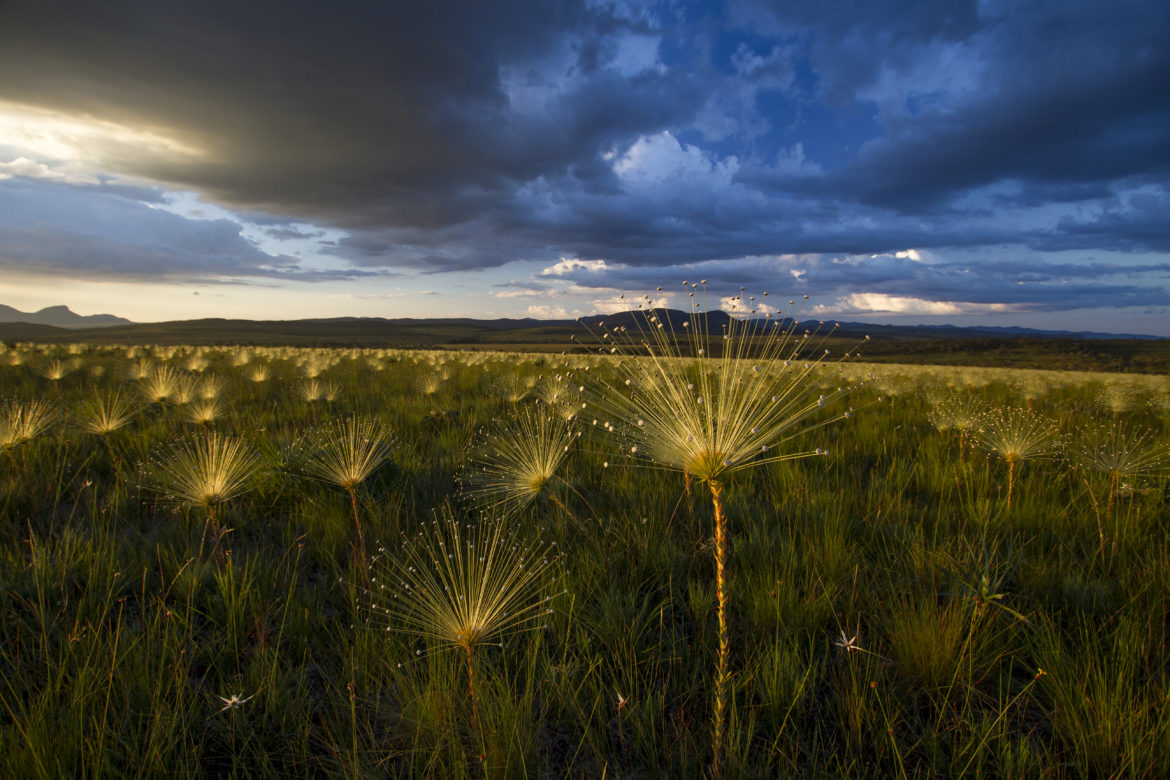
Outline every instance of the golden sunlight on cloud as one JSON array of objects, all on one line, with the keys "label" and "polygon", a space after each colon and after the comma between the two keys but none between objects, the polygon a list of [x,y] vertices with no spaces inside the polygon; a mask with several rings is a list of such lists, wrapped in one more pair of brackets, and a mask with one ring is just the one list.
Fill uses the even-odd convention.
[{"label": "golden sunlight on cloud", "polygon": [[[0,146],[15,150],[19,156],[41,161],[48,160],[71,166],[76,170],[105,171],[115,172],[148,161],[188,161],[205,156],[205,152],[157,129],[136,128],[88,116],[73,116],[24,105],[0,102]],[[26,172],[36,175],[36,169]]]},{"label": "golden sunlight on cloud", "polygon": [[812,310],[811,314],[845,314],[850,313],[942,315],[976,314],[1013,311],[1014,307],[1010,304],[998,303],[979,303],[929,300],[921,298],[874,293],[857,293],[840,298],[834,305],[818,306]]}]

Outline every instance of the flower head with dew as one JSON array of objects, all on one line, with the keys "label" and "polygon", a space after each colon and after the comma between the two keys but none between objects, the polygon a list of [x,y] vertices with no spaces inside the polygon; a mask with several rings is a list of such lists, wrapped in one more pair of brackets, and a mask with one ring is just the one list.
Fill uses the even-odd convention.
[{"label": "flower head with dew", "polygon": [[260,474],[261,462],[257,453],[240,438],[213,433],[208,433],[182,441],[155,455],[148,464],[146,487],[161,495],[164,500],[189,508],[201,508],[207,512],[208,523],[214,535],[218,538],[217,507],[249,491]]},{"label": "flower head with dew", "polygon": [[384,623],[384,631],[399,631],[419,637],[428,642],[428,651],[461,650],[467,663],[468,688],[475,717],[474,651],[483,646],[500,645],[505,637],[542,628],[552,611],[554,594],[558,592],[559,557],[555,542],[527,541],[516,532],[514,524],[484,519],[473,525],[464,525],[446,508],[433,519],[422,524],[414,535],[405,536],[399,549],[381,550],[370,564],[371,622]]},{"label": "flower head with dew", "polygon": [[77,426],[87,433],[101,436],[105,436],[128,425],[139,412],[139,405],[119,390],[109,393],[96,395],[80,404],[74,414]]},{"label": "flower head with dew", "polygon": [[1170,472],[1170,442],[1160,441],[1152,431],[1114,422],[1109,425],[1096,424],[1087,426],[1078,431],[1070,450],[1073,459],[1080,466],[1107,475],[1110,481],[1110,489],[1106,515],[1111,517],[1119,487],[1127,480],[1162,477]]},{"label": "flower head with dew", "polygon": [[7,449],[36,438],[49,429],[58,418],[58,409],[47,401],[34,400],[25,402],[10,400],[0,405],[0,450]]},{"label": "flower head with dew", "polygon": [[652,465],[682,471],[704,482],[717,482],[736,471],[768,463],[825,454],[818,448],[793,448],[789,442],[810,431],[849,417],[851,412],[836,405],[851,388],[846,383],[835,384],[825,343],[834,330],[819,323],[811,330],[803,328],[796,318],[802,311],[793,300],[781,316],[754,298],[735,297],[730,304],[748,316],[714,316],[704,312],[691,290],[691,310],[684,321],[645,298],[626,323],[601,334],[610,351],[625,354],[613,369],[616,379],[598,378],[587,386],[589,416],[598,420],[598,428],[621,437],[639,458]]},{"label": "flower head with dew", "polygon": [[563,507],[552,491],[553,484],[571,448],[580,435],[571,422],[549,414],[548,410],[526,406],[518,409],[511,419],[499,420],[483,433],[464,467],[461,479],[463,497],[471,504],[489,513],[498,511],[505,515],[514,515],[524,510],[540,497],[547,497]]},{"label": "flower head with dew", "polygon": [[994,407],[982,415],[973,433],[975,444],[984,450],[999,457],[1008,464],[1007,508],[1010,512],[1013,491],[1015,472],[1018,466],[1027,460],[1047,458],[1055,455],[1060,451],[1061,442],[1057,426],[1047,418],[1024,407]]},{"label": "flower head with dew", "polygon": [[592,428],[617,437],[635,462],[680,471],[707,484],[714,508],[714,547],[719,650],[714,682],[712,775],[721,777],[725,721],[730,678],[730,638],[727,619],[726,561],[728,552],[727,523],[723,500],[724,481],[737,471],[763,464],[825,454],[820,448],[793,447],[794,438],[850,416],[851,412],[836,405],[850,388],[841,376],[827,374],[830,352],[826,342],[836,329],[819,323],[809,330],[798,322],[804,304],[792,300],[781,314],[768,304],[766,293],[758,299],[741,294],[722,301],[731,313],[709,314],[700,298],[706,291],[706,283],[685,284],[690,310],[681,315],[662,308],[648,296],[600,336],[603,353],[623,355],[607,375],[603,368],[588,386],[588,417],[597,420]]},{"label": "flower head with dew", "polygon": [[928,413],[928,418],[937,430],[944,431],[953,429],[959,433],[959,456],[963,458],[964,446],[985,410],[983,402],[973,393],[965,391],[951,391],[934,403]]},{"label": "flower head with dew", "polygon": [[357,508],[356,487],[365,481],[380,467],[389,460],[395,441],[393,435],[374,419],[363,419],[356,416],[313,430],[308,436],[306,452],[305,469],[311,476],[342,488],[349,494],[358,536],[358,551],[364,556],[364,534]]}]

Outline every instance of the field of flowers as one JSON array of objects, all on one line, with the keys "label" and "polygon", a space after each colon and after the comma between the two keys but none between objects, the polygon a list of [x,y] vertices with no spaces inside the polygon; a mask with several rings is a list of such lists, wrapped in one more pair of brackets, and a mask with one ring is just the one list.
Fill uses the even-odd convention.
[{"label": "field of flowers", "polygon": [[885,777],[1170,777],[1169,550],[1170,382],[1163,376],[866,365],[861,356],[825,355],[816,339],[786,329],[775,338],[692,330],[677,346],[649,313],[638,328],[599,333],[595,345],[557,356],[487,352],[9,345],[0,351],[0,774],[17,777],[243,775],[252,776]]}]

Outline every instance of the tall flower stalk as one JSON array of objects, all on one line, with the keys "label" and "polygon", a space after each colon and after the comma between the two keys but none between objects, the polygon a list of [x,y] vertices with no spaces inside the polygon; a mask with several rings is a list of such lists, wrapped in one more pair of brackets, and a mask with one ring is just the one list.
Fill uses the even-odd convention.
[{"label": "tall flower stalk", "polygon": [[147,487],[160,494],[163,499],[188,508],[202,508],[206,514],[204,538],[210,535],[214,540],[213,551],[222,535],[219,523],[218,509],[220,505],[249,491],[260,474],[261,466],[258,454],[240,438],[212,433],[207,433],[179,443],[169,450],[155,456],[149,466]]},{"label": "tall flower stalk", "polygon": [[305,463],[306,470],[313,476],[342,488],[349,494],[357,535],[356,554],[359,559],[365,558],[365,536],[357,506],[356,489],[390,458],[394,442],[394,437],[375,420],[364,420],[355,416],[317,430],[310,437],[310,451]]},{"label": "tall flower stalk", "polygon": [[[1105,515],[1106,524],[1112,521],[1119,494],[1127,481],[1144,478],[1159,478],[1170,474],[1170,443],[1160,441],[1152,431],[1114,422],[1108,426],[1100,424],[1088,426],[1080,430],[1070,451],[1074,461],[1083,468],[1103,474],[1109,478],[1109,490]],[[1099,555],[1105,560],[1105,531],[1099,520]]]},{"label": "tall flower stalk", "polygon": [[835,403],[849,390],[841,377],[825,374],[830,353],[825,344],[835,328],[819,324],[808,330],[797,321],[803,305],[791,300],[782,314],[767,304],[766,292],[760,300],[742,294],[723,301],[731,313],[720,325],[704,306],[705,282],[686,286],[690,310],[681,318],[645,295],[636,308],[600,334],[604,353],[622,355],[610,379],[602,368],[592,386],[593,401],[581,415],[597,429],[616,436],[634,461],[680,472],[707,485],[714,513],[713,539],[717,605],[718,643],[712,710],[712,776],[722,776],[729,690],[731,645],[727,609],[729,521],[724,500],[725,482],[738,470],[823,454],[824,449],[794,447],[792,439],[851,415]]},{"label": "tall flower stalk", "polygon": [[1061,444],[1057,428],[1049,419],[1024,407],[999,407],[987,412],[981,419],[974,433],[975,445],[1003,459],[1008,467],[1006,509],[1010,513],[1016,471],[1026,460],[1046,458],[1058,454]]},{"label": "tall flower stalk", "polygon": [[[480,647],[500,644],[504,637],[540,628],[550,614],[554,587],[554,568],[559,558],[555,542],[530,542],[520,538],[501,521],[464,525],[446,508],[439,516],[420,526],[416,534],[404,538],[400,550],[382,550],[370,564],[372,605],[375,620],[385,622],[385,631],[397,630],[426,639],[433,651],[458,650],[465,660],[473,727],[482,742],[478,719],[475,654]],[[487,757],[481,748],[480,759]]]}]

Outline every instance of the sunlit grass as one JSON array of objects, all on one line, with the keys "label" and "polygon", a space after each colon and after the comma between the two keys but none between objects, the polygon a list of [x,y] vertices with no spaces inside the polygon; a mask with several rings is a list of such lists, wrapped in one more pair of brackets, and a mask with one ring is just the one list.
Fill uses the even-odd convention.
[{"label": "sunlit grass", "polygon": [[[720,483],[727,539],[723,581],[729,658],[722,751],[726,777],[1160,777],[1169,771],[1164,593],[1170,592],[1166,473],[1140,454],[1161,452],[1168,440],[1157,402],[1165,377],[833,363],[809,375],[807,402],[826,398],[782,451],[824,453],[819,457],[767,461],[764,451],[730,465],[686,451],[670,465],[656,462],[624,418],[599,414],[596,387],[645,400],[638,373],[615,354],[534,355],[447,351],[204,347],[7,345],[0,368],[0,421],[27,420],[30,409],[48,410],[38,434],[0,450],[0,764],[2,776],[698,777],[710,772],[720,625],[710,480]],[[431,622],[370,608],[407,578],[373,574],[354,553],[358,520],[365,538],[383,542],[378,566],[422,556],[419,577],[456,560],[423,554],[498,533],[498,561],[558,551],[522,603],[533,607],[519,631],[492,633],[485,609]],[[565,458],[524,484],[536,497],[515,510],[488,503],[490,516],[447,533],[461,542],[437,547],[443,508],[495,432],[519,431],[529,408],[556,426],[582,425],[600,435],[570,440]],[[1006,511],[1006,465],[995,455],[958,464],[954,437],[937,434],[929,414],[937,398],[961,394],[987,409],[1016,406],[1058,423],[1069,439],[1068,457],[1028,457],[1015,471],[1011,512]],[[325,478],[305,478],[315,430],[337,431],[353,418],[395,430],[394,461],[355,484],[357,496]],[[159,471],[211,434],[240,445],[248,475],[238,489],[204,493],[160,485]],[[182,381],[192,357],[202,364],[186,405],[144,402],[131,370],[166,368]],[[831,394],[872,374],[898,393],[893,404],[870,405],[884,391],[856,387],[847,402],[863,410],[846,424],[816,425],[847,411]],[[542,378],[556,402],[511,400],[500,390],[505,377]],[[207,377],[219,377],[223,413],[208,423],[189,424]],[[339,389],[335,402],[304,403],[296,389],[310,371]],[[685,340],[677,368],[698,389],[703,356],[718,368],[722,348],[699,357]],[[1117,412],[1097,401],[1116,382],[1134,402]],[[51,383],[38,370],[55,359],[77,372]],[[220,535],[213,549],[197,526],[214,516]],[[780,383],[786,366],[753,361]],[[431,396],[419,384],[435,375],[447,377]],[[1112,470],[1118,475],[1111,522],[1107,518]],[[453,591],[437,586],[432,617]],[[688,399],[720,397],[716,381]],[[262,384],[246,375],[267,366]]]}]

